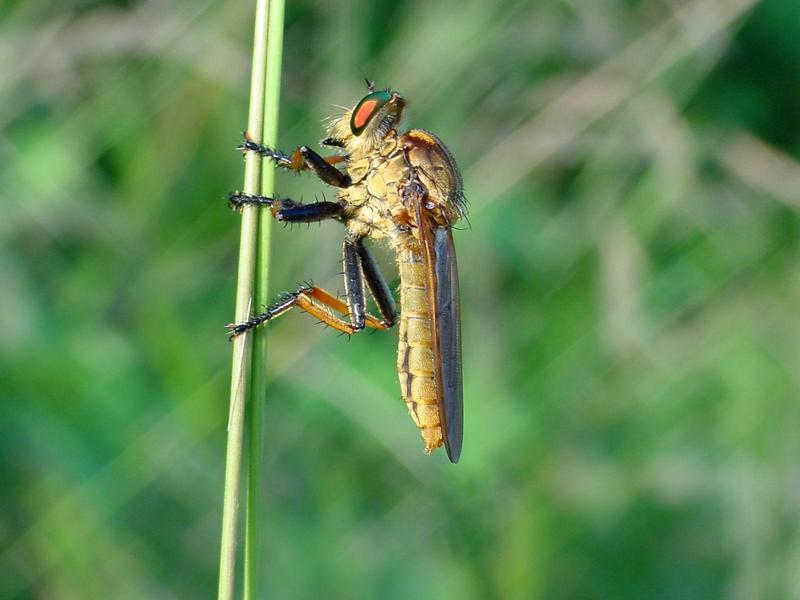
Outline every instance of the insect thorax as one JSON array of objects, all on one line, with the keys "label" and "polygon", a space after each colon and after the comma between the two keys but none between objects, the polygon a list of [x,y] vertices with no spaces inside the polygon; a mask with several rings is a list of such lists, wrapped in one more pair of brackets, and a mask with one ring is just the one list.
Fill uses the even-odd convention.
[{"label": "insect thorax", "polygon": [[377,146],[361,145],[352,148],[346,169],[354,184],[339,193],[339,199],[346,203],[345,218],[349,232],[356,237],[387,238],[396,250],[418,250],[419,243],[414,206],[405,201],[411,180],[415,180],[425,191],[425,201],[431,206],[437,222],[443,226],[452,226],[463,213],[460,176],[450,154],[437,137],[424,130],[412,130],[400,135],[392,128]]},{"label": "insect thorax", "polygon": [[399,146],[397,131],[391,130],[380,146],[367,152],[356,152],[351,155],[346,169],[354,184],[340,191],[338,197],[348,205],[345,212],[347,229],[353,236],[380,239],[388,238],[394,247],[404,247],[410,243],[415,243],[407,208],[403,205],[398,192],[398,184],[406,173],[407,167],[403,153],[398,151]]}]

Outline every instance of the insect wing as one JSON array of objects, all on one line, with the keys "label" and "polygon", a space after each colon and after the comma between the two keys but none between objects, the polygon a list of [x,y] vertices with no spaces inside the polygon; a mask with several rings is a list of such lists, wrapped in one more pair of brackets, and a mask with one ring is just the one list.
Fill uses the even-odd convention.
[{"label": "insect wing", "polygon": [[461,357],[460,300],[457,263],[451,228],[436,224],[432,216],[420,199],[416,206],[417,219],[423,251],[425,268],[429,292],[428,296],[431,318],[431,334],[434,363],[434,374],[437,390],[437,402],[440,416],[445,447],[449,458],[453,463],[457,463],[461,452],[463,437],[463,391]]}]

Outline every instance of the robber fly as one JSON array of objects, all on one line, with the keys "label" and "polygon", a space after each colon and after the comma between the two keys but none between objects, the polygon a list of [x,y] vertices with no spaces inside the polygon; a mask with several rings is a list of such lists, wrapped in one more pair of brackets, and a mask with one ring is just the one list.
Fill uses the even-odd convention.
[{"label": "robber fly", "polygon": [[[276,220],[288,223],[311,223],[333,218],[346,227],[343,251],[346,302],[311,284],[300,286],[245,322],[228,326],[232,337],[271,320],[297,306],[338,331],[353,335],[366,327],[387,330],[398,321],[398,312],[390,289],[363,241],[367,238],[387,240],[396,253],[400,281],[399,347],[397,361],[402,397],[416,426],[420,429],[427,454],[444,444],[450,461],[457,462],[461,453],[463,424],[459,284],[451,227],[466,213],[461,177],[452,155],[434,134],[417,128],[402,133],[397,130],[406,102],[402,96],[388,89],[376,91],[368,81],[369,91],[353,108],[329,122],[328,135],[320,144],[341,149],[341,154],[324,158],[304,145],[288,155],[246,139],[240,149],[259,153],[285,169],[298,172],[310,169],[326,184],[339,188],[336,200],[302,204],[287,198],[233,193],[229,198],[234,209],[250,204],[269,207]],[[365,284],[377,307],[380,318],[366,313]]]}]

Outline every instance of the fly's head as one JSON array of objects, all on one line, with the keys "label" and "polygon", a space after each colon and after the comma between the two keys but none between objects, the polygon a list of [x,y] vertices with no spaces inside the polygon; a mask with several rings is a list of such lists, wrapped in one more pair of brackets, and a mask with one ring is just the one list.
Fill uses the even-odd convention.
[{"label": "fly's head", "polygon": [[328,127],[329,137],[322,143],[344,147],[352,157],[368,153],[380,146],[386,136],[393,132],[401,119],[405,105],[405,101],[401,95],[388,90],[372,91],[361,99],[352,109],[348,110],[341,116],[332,120]]}]

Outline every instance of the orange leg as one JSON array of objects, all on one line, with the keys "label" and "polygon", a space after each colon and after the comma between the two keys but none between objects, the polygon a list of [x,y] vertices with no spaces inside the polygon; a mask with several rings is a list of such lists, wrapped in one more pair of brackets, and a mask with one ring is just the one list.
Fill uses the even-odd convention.
[{"label": "orange leg", "polygon": [[[297,307],[314,316],[327,325],[349,335],[357,333],[362,329],[352,322],[344,319],[337,315],[334,311],[344,315],[349,315],[350,311],[346,303],[323,289],[315,286],[308,285],[299,287],[295,292],[286,293],[283,298],[270,306],[263,312],[253,316],[245,322],[237,324],[232,323],[226,326],[229,330],[231,339],[251,329],[269,321],[287,312],[292,308]],[[387,329],[392,325],[367,313],[365,317],[365,326],[376,329]]]}]

